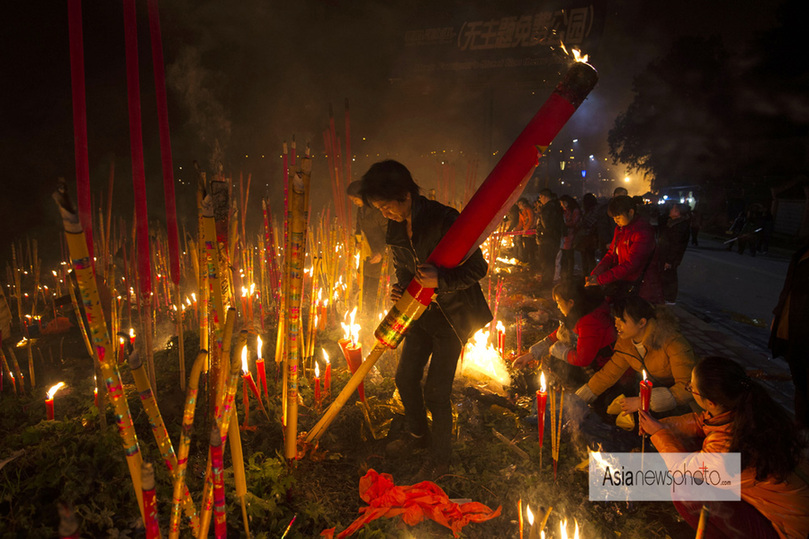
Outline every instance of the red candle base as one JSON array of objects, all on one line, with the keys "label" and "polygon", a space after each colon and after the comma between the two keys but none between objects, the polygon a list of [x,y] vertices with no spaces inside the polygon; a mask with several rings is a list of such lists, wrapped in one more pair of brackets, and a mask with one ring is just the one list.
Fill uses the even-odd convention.
[{"label": "red candle base", "polygon": [[45,404],[46,402],[46,406],[47,418],[49,420],[54,420],[54,403],[53,399],[46,399]]}]

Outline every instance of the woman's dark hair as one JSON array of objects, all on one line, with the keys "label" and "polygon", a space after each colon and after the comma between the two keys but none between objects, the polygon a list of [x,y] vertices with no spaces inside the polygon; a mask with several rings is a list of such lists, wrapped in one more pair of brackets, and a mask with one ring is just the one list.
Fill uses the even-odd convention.
[{"label": "woman's dark hair", "polygon": [[353,197],[361,198],[362,180],[355,180],[348,184],[346,191],[346,195]]},{"label": "woman's dark hair", "polygon": [[630,197],[625,195],[617,196],[611,199],[608,205],[608,215],[611,217],[615,217],[619,215],[628,215],[630,210],[637,212],[637,206],[634,200]]},{"label": "woman's dark hair", "polygon": [[517,206],[521,208],[521,204],[526,206],[530,207],[531,205],[527,198],[523,197],[520,197],[517,201]]},{"label": "woman's dark hair", "polygon": [[798,465],[804,445],[793,422],[782,407],[775,402],[761,385],[748,377],[744,369],[735,361],[722,357],[711,356],[700,361],[694,369],[697,385],[694,389],[702,398],[710,400],[723,408],[734,412],[733,431],[729,452],[740,452],[742,469],[755,468],[757,480],[761,481],[772,475],[778,481],[783,481]]},{"label": "woman's dark hair", "polygon": [[393,160],[385,160],[372,165],[362,178],[361,194],[364,203],[369,204],[373,201],[389,201],[393,200],[404,201],[408,192],[413,200],[418,196],[420,189],[413,179],[408,169],[402,164]]},{"label": "woman's dark hair", "polygon": [[594,208],[598,206],[598,200],[596,196],[592,193],[586,193],[583,198],[582,203],[582,207],[585,212],[588,212]]},{"label": "woman's dark hair", "polygon": [[620,318],[625,320],[625,315],[628,315],[632,320],[636,322],[643,318],[650,320],[656,318],[656,311],[654,305],[639,296],[630,296],[628,297],[615,300],[612,306],[612,313],[615,318]]},{"label": "woman's dark hair", "polygon": [[570,328],[574,327],[580,318],[588,314],[600,306],[604,301],[604,296],[600,287],[585,287],[583,278],[579,279],[564,279],[552,288],[552,296],[554,299],[558,298],[565,301],[574,300],[574,305],[572,309],[565,318],[565,324]]},{"label": "woman's dark hair", "polygon": [[562,195],[559,199],[562,204],[567,206],[571,210],[579,208],[579,204],[574,198],[569,195]]}]

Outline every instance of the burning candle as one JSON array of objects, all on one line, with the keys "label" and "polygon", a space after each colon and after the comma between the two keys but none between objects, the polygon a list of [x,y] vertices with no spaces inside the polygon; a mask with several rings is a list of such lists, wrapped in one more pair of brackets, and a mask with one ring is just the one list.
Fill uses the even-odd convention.
[{"label": "burning candle", "polygon": [[328,396],[331,396],[331,368],[330,359],[325,349],[322,349],[324,360],[326,362],[326,366],[324,376],[324,389]]},{"label": "burning candle", "polygon": [[251,373],[248,368],[247,363],[247,346],[243,345],[242,354],[243,389],[246,415],[247,415],[248,403],[249,397],[247,391],[248,387],[258,402],[261,409],[269,421],[269,417],[265,408],[259,392]]},{"label": "burning candle", "polygon": [[[349,324],[340,323],[344,330],[344,338],[338,341],[350,370],[352,374],[359,368],[362,363],[362,352],[361,345],[357,344],[360,326],[354,323],[354,319],[357,311],[356,306],[350,314]],[[364,383],[361,383],[357,388],[359,397],[362,402],[365,402]]]},{"label": "burning candle", "polygon": [[319,321],[323,330],[327,327],[327,321],[328,303],[329,301],[327,297],[323,301],[320,307],[320,312]]},{"label": "burning candle", "polygon": [[[643,379],[640,383],[639,391],[641,402],[641,410],[648,412],[650,408],[650,404],[651,392],[653,385],[651,381],[647,379],[647,374],[645,370],[643,370]],[[639,427],[640,434],[644,434],[640,428]]]},{"label": "burning candle", "polygon": [[248,303],[248,307],[249,321],[253,321],[254,317],[253,306],[253,298],[255,291],[255,284],[251,283],[249,290]]},{"label": "burning candle", "polygon": [[315,375],[313,383],[314,385],[314,393],[315,405],[318,406],[320,405],[321,396],[320,377],[319,365],[315,361]]},{"label": "burning candle", "polygon": [[246,318],[247,316],[247,299],[248,289],[242,285],[241,290],[241,299],[242,313],[242,317]]},{"label": "burning candle", "polygon": [[540,375],[540,388],[536,391],[539,437],[539,443],[541,449],[543,445],[545,421],[547,398],[547,394],[546,379],[543,371]]},{"label": "burning candle", "polygon": [[501,357],[505,357],[505,327],[502,322],[503,321],[498,321],[496,325],[497,343],[498,351]]},{"label": "burning candle", "polygon": [[262,387],[262,390],[266,398],[268,398],[268,393],[266,379],[266,373],[265,364],[264,360],[262,356],[262,350],[263,342],[260,336],[257,336],[257,354],[256,367],[260,383]]},{"label": "burning candle", "polygon": [[59,382],[50,388],[47,393],[46,404],[47,420],[54,420],[54,396],[61,388],[65,386],[65,382]]},{"label": "burning candle", "polygon": [[133,347],[135,342],[135,336],[136,338],[135,332],[133,328],[130,328],[129,332],[130,342],[130,343]]},{"label": "burning candle", "polygon": [[526,516],[528,523],[528,528],[529,532],[528,535],[528,539],[539,539],[539,534],[538,527],[535,523],[535,518],[533,513],[531,510],[529,505],[526,505]]},{"label": "burning candle", "polygon": [[94,405],[97,409],[98,407],[98,392],[97,377],[98,376],[94,375]]}]

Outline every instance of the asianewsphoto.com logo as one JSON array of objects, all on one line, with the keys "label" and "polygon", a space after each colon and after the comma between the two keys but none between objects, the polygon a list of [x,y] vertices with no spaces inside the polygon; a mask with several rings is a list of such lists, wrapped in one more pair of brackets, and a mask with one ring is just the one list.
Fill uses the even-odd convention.
[{"label": "asianewsphoto.com logo", "polygon": [[593,501],[712,501],[725,500],[736,501],[740,499],[740,455],[736,453],[613,453],[590,452],[589,473],[590,478],[589,499]]}]

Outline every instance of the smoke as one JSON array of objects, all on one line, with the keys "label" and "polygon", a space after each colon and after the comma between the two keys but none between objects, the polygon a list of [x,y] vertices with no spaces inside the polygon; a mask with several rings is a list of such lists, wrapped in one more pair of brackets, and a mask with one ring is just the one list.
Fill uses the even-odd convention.
[{"label": "smoke", "polygon": [[216,80],[216,74],[202,65],[199,50],[189,46],[181,50],[176,60],[167,67],[167,82],[170,88],[180,95],[179,101],[184,108],[188,118],[188,128],[193,131],[207,150],[210,167],[215,172],[220,171],[224,165],[225,151],[231,136],[231,123],[226,110],[217,97],[214,87]]}]

